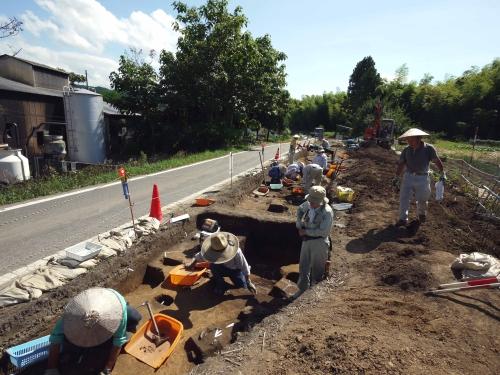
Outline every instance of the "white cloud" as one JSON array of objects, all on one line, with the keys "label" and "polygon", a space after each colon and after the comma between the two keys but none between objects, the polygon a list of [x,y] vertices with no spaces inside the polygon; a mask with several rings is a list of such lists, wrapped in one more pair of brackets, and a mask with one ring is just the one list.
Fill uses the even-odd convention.
[{"label": "white cloud", "polygon": [[26,29],[38,36],[42,30],[46,31],[51,37],[67,45],[84,50],[102,52],[108,43],[118,43],[125,47],[134,47],[146,50],[154,49],[159,52],[162,48],[174,52],[178,36],[171,26],[175,19],[160,9],[153,11],[150,15],[140,11],[133,11],[128,18],[119,19],[96,0],[34,0],[38,5],[49,13],[49,20],[43,21],[28,10],[22,17],[25,21]]},{"label": "white cloud", "polygon": [[[123,50],[133,47],[148,52],[153,48],[157,53],[163,49],[175,52],[178,35],[172,28],[175,18],[159,8],[149,14],[138,10],[133,12],[127,18],[118,18],[108,10],[97,0],[35,0],[36,4],[47,14],[31,10],[26,10],[21,16],[24,32],[16,36],[0,40],[0,54],[4,53],[11,54],[20,49],[19,57],[82,74],[87,70],[90,84],[109,86],[109,74],[118,68],[118,56],[110,56],[109,50],[117,46]],[[28,32],[35,37],[34,42],[27,43]],[[48,39],[52,41],[53,48],[46,48]],[[158,62],[153,60],[153,66],[158,67]],[[0,19],[7,19],[4,15],[0,14]]]},{"label": "white cloud", "polygon": [[59,29],[54,23],[49,20],[43,21],[31,11],[29,10],[23,14],[21,18],[23,22],[23,28],[30,32],[34,35],[38,37],[41,33],[46,31],[50,31],[54,33],[58,33]]}]

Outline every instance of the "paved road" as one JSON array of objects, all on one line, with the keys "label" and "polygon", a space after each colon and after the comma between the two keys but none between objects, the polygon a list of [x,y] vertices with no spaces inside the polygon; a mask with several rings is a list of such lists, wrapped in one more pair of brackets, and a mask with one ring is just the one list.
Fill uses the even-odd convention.
[{"label": "paved road", "polygon": [[[64,193],[52,200],[44,201],[5,211],[6,206],[0,208],[0,276],[6,274],[65,248],[130,221],[130,215],[128,205],[122,194],[122,189],[120,183],[110,186],[104,186],[97,189],[68,196]],[[199,164],[135,180],[130,180],[129,185],[135,206],[133,211],[137,217],[147,214],[149,210],[153,183],[158,184],[162,206],[168,205],[220,182],[228,178],[228,156]],[[257,151],[247,151],[234,156],[234,175],[260,165]],[[277,147],[273,145],[266,148],[265,156],[268,160],[273,157]],[[281,144],[281,151],[287,150],[288,144]]]}]

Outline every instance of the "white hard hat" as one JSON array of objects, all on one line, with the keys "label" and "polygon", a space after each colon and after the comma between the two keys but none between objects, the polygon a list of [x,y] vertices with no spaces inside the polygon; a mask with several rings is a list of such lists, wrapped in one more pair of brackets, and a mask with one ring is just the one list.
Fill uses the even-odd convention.
[{"label": "white hard hat", "polygon": [[429,134],[417,128],[411,128],[401,135],[398,139],[402,139],[410,137],[415,137],[419,136],[420,137],[425,136],[429,136]]}]

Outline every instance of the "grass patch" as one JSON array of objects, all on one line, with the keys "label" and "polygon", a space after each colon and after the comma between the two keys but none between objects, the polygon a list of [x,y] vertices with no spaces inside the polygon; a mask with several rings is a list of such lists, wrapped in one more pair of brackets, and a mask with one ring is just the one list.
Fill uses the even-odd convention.
[{"label": "grass patch", "polygon": [[[61,174],[56,174],[38,179],[34,179],[0,188],[0,205],[5,205],[49,195],[68,191],[98,184],[111,182],[117,180],[117,172],[114,166],[89,166],[75,173]],[[133,177],[153,173],[178,167],[201,161],[226,155],[230,152],[240,151],[247,148],[242,147],[209,151],[192,154],[178,154],[169,158],[152,162],[130,162],[124,164],[129,177]]]}]

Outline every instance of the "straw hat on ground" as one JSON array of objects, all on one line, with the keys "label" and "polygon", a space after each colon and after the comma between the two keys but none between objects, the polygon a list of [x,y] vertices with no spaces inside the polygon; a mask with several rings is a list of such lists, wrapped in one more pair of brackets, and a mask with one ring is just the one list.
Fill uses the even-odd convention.
[{"label": "straw hat on ground", "polygon": [[92,347],[100,345],[110,339],[117,330],[123,318],[123,308],[120,299],[113,290],[99,287],[85,290],[72,299],[65,308],[63,316],[63,331],[66,338],[75,345],[81,347]]},{"label": "straw hat on ground", "polygon": [[305,199],[312,203],[321,204],[326,204],[330,201],[326,197],[326,191],[324,187],[320,186],[312,186],[309,191],[309,194],[305,196]]},{"label": "straw hat on ground", "polygon": [[234,258],[238,250],[239,246],[239,242],[236,236],[231,233],[227,232],[219,232],[205,239],[201,246],[201,253],[204,259],[212,263],[218,264],[222,264],[227,262]]},{"label": "straw hat on ground", "polygon": [[417,128],[411,128],[401,135],[398,139],[404,139],[410,137],[418,137],[429,136],[429,134]]}]

